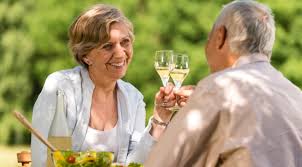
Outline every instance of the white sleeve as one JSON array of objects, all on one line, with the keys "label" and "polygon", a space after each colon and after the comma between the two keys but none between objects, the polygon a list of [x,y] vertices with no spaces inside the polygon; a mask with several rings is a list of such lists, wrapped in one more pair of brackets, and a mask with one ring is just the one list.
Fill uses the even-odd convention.
[{"label": "white sleeve", "polygon": [[143,96],[141,94],[141,98],[139,100],[139,105],[138,105],[135,125],[133,133],[131,134],[127,159],[127,164],[131,162],[134,162],[143,163],[146,158],[147,158],[148,154],[150,151],[152,146],[156,143],[155,139],[151,136],[149,132],[151,128],[151,122],[150,120],[146,128],[145,127],[145,121],[146,117],[145,104],[143,100]]}]

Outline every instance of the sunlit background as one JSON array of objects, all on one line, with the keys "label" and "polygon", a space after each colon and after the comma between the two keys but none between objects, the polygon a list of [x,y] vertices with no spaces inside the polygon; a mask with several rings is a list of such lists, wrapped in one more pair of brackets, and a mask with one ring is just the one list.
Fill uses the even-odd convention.
[{"label": "sunlit background", "polygon": [[[0,0],[0,160],[1,164],[7,161],[6,167],[16,166],[16,152],[23,150],[29,150],[30,136],[29,132],[18,123],[11,113],[15,110],[22,112],[30,119],[33,105],[42,87],[47,75],[55,71],[72,67],[76,65],[67,47],[67,31],[70,24],[80,12],[92,5],[98,3],[112,4],[120,8],[133,23],[135,30],[134,59],[124,80],[131,82],[144,94],[147,107],[148,118],[152,111],[154,94],[162,84],[153,66],[153,58],[156,50],[165,49],[171,49],[189,54],[190,60],[190,73],[183,84],[197,84],[201,79],[209,74],[204,54],[204,46],[209,32],[223,4],[230,2],[230,0],[110,0],[106,1],[94,0],[77,1],[73,0]],[[273,51],[272,64],[297,85],[302,89],[302,0],[260,0],[271,7],[275,16],[277,29],[276,40]]]}]

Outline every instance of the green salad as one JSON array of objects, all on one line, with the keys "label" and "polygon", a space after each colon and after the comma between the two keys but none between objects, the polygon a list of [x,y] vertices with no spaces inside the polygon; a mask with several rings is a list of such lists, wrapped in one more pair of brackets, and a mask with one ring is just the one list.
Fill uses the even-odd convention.
[{"label": "green salad", "polygon": [[[126,166],[113,163],[114,158],[114,154],[110,152],[100,152],[90,151],[84,152],[64,151],[56,151],[52,153],[52,154],[55,167],[126,167]],[[144,166],[138,163],[131,163],[127,166],[130,167],[142,167]]]}]

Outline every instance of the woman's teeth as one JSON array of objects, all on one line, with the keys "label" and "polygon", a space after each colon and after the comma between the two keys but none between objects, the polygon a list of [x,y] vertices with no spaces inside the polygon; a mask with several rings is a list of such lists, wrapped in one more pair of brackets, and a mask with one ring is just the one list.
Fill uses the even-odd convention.
[{"label": "woman's teeth", "polygon": [[124,65],[124,62],[120,62],[122,63],[110,63],[110,65],[118,67],[120,67]]}]

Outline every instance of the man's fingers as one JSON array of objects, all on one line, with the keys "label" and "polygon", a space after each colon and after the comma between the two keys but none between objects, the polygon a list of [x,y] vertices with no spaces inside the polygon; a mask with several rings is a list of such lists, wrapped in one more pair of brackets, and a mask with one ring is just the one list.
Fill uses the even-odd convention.
[{"label": "man's fingers", "polygon": [[181,107],[184,107],[186,104],[186,102],[184,101],[177,104]]},{"label": "man's fingers", "polygon": [[180,96],[189,97],[193,92],[193,90],[178,90],[174,92],[176,95]]},{"label": "man's fingers", "polygon": [[193,85],[188,85],[181,87],[179,90],[175,90],[174,93],[179,96],[183,96],[188,97],[192,94],[195,88],[195,86]]},{"label": "man's fingers", "polygon": [[196,86],[194,85],[184,85],[186,86],[182,86],[181,89],[188,90],[194,90]]},{"label": "man's fingers", "polygon": [[181,98],[177,100],[178,105],[182,107],[185,105],[186,105],[188,98]]}]

